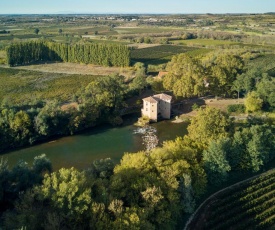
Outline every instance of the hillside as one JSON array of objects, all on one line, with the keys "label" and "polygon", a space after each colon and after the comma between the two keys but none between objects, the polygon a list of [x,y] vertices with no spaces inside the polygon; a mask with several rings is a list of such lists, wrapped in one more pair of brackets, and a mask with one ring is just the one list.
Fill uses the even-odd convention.
[{"label": "hillside", "polygon": [[201,207],[197,212],[197,213],[186,229],[241,229],[275,229],[275,205],[274,207],[275,199],[275,170],[273,169],[258,176],[240,183],[238,183],[211,196]]}]

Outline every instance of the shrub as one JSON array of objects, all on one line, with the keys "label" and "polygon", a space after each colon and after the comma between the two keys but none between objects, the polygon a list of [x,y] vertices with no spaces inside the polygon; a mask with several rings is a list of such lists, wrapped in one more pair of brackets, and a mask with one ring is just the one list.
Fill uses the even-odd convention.
[{"label": "shrub", "polygon": [[242,104],[234,104],[232,105],[228,105],[227,108],[227,112],[230,113],[236,112],[237,113],[244,113],[245,111],[245,106]]},{"label": "shrub", "polygon": [[194,103],[192,106],[192,109],[193,111],[199,109],[200,106],[198,104]]}]

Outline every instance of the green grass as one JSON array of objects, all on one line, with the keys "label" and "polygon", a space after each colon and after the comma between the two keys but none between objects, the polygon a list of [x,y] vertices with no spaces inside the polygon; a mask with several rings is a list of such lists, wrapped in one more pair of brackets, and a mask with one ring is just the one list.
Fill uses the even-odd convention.
[{"label": "green grass", "polygon": [[6,51],[2,50],[0,50],[0,64],[5,64],[6,62]]},{"label": "green grass", "polygon": [[112,44],[117,44],[126,45],[130,44],[129,42],[114,40],[108,40],[96,39],[90,38],[92,39],[86,38],[90,40],[87,40],[93,43],[97,43]]},{"label": "green grass", "polygon": [[221,40],[203,39],[192,39],[188,40],[178,40],[172,41],[172,43],[177,44],[185,45],[190,46],[200,46],[204,47],[213,46],[217,46],[234,45],[238,45],[239,43],[234,42],[226,40]]},{"label": "green grass", "polygon": [[7,68],[0,68],[0,102],[4,99],[8,100],[9,103],[16,104],[26,104],[34,100],[39,99],[43,100],[52,99],[57,99],[62,102],[69,101],[74,94],[79,90],[84,87],[90,82],[97,76],[77,75],[62,74],[52,73],[45,73],[33,71],[22,70]]},{"label": "green grass", "polygon": [[98,36],[103,35],[115,35],[119,33],[113,29],[109,29],[111,28],[107,26],[96,27],[92,26],[93,27],[82,26],[84,27],[79,26],[81,27],[64,28],[64,32],[62,33],[76,33],[82,35],[84,35],[86,31],[88,34],[89,35],[94,35],[96,31],[98,32]]},{"label": "green grass", "polygon": [[124,28],[120,27],[122,28],[114,28],[114,30],[118,32],[120,34],[139,34],[146,33],[150,34],[155,33],[170,32],[182,30],[184,29],[180,28],[182,29],[178,28],[160,27],[142,27],[128,28],[126,27]]},{"label": "green grass", "polygon": [[185,53],[192,57],[201,56],[202,56],[214,50],[212,49],[202,48],[204,49],[196,49],[188,51]]}]

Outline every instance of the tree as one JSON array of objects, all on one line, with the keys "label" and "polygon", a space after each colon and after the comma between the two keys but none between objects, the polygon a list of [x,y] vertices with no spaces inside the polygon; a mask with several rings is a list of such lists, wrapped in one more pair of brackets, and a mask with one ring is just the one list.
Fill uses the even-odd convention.
[{"label": "tree", "polygon": [[129,48],[123,45],[109,44],[98,43],[94,44],[77,44],[71,45],[59,43],[52,42],[38,41],[32,41],[26,42],[14,43],[7,47],[6,51],[7,55],[7,63],[11,66],[17,65],[28,64],[35,61],[63,61],[68,62],[89,63],[101,65],[112,66],[129,66],[130,62],[130,55]]},{"label": "tree", "polygon": [[243,72],[244,63],[243,62],[241,58],[235,55],[223,54],[219,54],[213,57],[213,52],[212,54],[208,54],[204,59],[209,60],[204,63],[207,66],[209,66],[208,69],[210,76],[208,77],[209,79],[210,89],[215,95],[228,94],[230,93],[231,87],[233,83],[237,78],[237,76]]},{"label": "tree", "polygon": [[241,80],[242,84],[242,89],[247,93],[252,91],[255,90],[256,84],[259,79],[261,79],[263,71],[261,68],[257,67],[251,67],[245,72],[241,74],[238,78],[241,78],[238,80]]},{"label": "tree", "polygon": [[233,91],[237,91],[238,96],[238,100],[240,96],[240,92],[244,89],[244,84],[243,80],[241,76],[236,77],[238,78],[233,82],[231,89]]},{"label": "tree", "polygon": [[32,169],[34,172],[36,174],[41,176],[45,174],[46,173],[51,173],[52,171],[52,165],[50,161],[46,156],[45,154],[41,154],[41,155],[34,157],[34,159]]},{"label": "tree", "polygon": [[145,151],[133,154],[125,154],[122,159],[120,164],[115,166],[114,173],[111,179],[111,184],[110,188],[112,197],[122,201],[125,207],[130,209],[135,208],[140,211],[136,212],[140,220],[144,219],[157,228],[162,229],[174,226],[174,224],[181,215],[182,211],[189,212],[193,211],[195,198],[204,191],[206,184],[206,178],[205,173],[198,163],[196,152],[190,148],[186,147],[181,137],[174,141],[168,141],[164,143],[162,148],[153,148],[148,155]]},{"label": "tree", "polygon": [[60,34],[62,34],[63,30],[61,29],[59,29],[58,32]]},{"label": "tree", "polygon": [[183,178],[181,178],[180,185],[181,185],[180,187],[182,195],[182,203],[184,206],[184,211],[187,213],[192,213],[194,212],[195,204],[194,192],[192,186],[192,180],[190,175],[184,173],[183,176]]},{"label": "tree", "polygon": [[93,161],[91,165],[88,170],[88,173],[93,175],[96,178],[100,178],[104,179],[105,178],[109,179],[113,173],[114,167],[115,167],[114,162],[109,158],[105,158],[107,159],[102,159]]},{"label": "tree", "polygon": [[15,114],[14,119],[10,122],[10,126],[13,132],[14,132],[15,138],[17,141],[22,142],[26,141],[26,138],[30,136],[31,134],[31,128],[32,124],[31,120],[29,116],[26,112],[21,110]]},{"label": "tree", "polygon": [[[104,107],[104,112],[102,109],[102,112],[107,113],[109,116],[112,112],[114,115],[118,112],[122,105],[125,92],[125,88],[124,77],[122,76],[116,75],[112,75],[110,76],[106,76],[91,82],[85,89],[87,96],[91,97],[93,101],[98,108],[103,109]],[[108,110],[108,109],[112,111],[108,111]]]},{"label": "tree", "polygon": [[257,83],[256,87],[256,91],[260,98],[263,99],[263,103],[269,107],[271,107],[275,108],[275,79],[269,76],[265,75],[264,75],[262,79]]},{"label": "tree", "polygon": [[185,54],[179,54],[181,55],[174,56],[171,61],[167,64],[167,68],[168,74],[164,76],[163,85],[166,90],[172,90],[176,96],[185,97],[191,97],[196,96],[203,95],[205,91],[204,81],[203,80],[205,76],[205,72],[203,66],[195,59]]},{"label": "tree", "polygon": [[139,75],[138,76],[137,75],[129,85],[130,90],[134,91],[134,92],[138,91],[140,95],[142,91],[147,85],[147,82],[145,76]]},{"label": "tree", "polygon": [[83,219],[88,215],[90,205],[91,201],[91,190],[86,178],[84,172],[80,172],[73,168],[67,169],[63,168],[58,171],[54,172],[51,174],[46,174],[43,181],[42,185],[36,188],[36,192],[41,196],[43,200],[49,200],[51,206],[57,211],[61,213],[69,219],[67,220],[76,223],[81,224]]},{"label": "tree", "polygon": [[218,139],[220,140],[210,142],[208,149],[203,151],[203,162],[210,184],[214,184],[218,185],[227,179],[228,173],[231,169],[231,167],[227,159],[227,153],[230,148],[230,143],[229,139]]},{"label": "tree", "polygon": [[251,171],[256,172],[260,170],[262,166],[274,158],[274,145],[275,141],[274,132],[273,128],[266,125],[255,125],[244,129],[235,133],[233,138],[232,149],[229,153],[230,164],[234,169],[238,170]]},{"label": "tree", "polygon": [[35,27],[34,32],[36,35],[38,34],[40,30],[37,28],[36,29]]},{"label": "tree", "polygon": [[146,75],[146,69],[144,63],[138,62],[137,61],[134,66],[136,73],[135,75],[137,76],[141,76],[145,77]]},{"label": "tree", "polygon": [[6,211],[3,216],[4,216],[4,221],[3,222],[6,229],[19,229],[23,226],[28,229],[44,229],[45,226],[42,225],[45,223],[45,210],[43,210],[43,203],[37,200],[36,193],[32,190],[28,190],[24,192],[23,192],[19,195],[19,199],[15,200],[13,204],[14,204],[14,210],[12,211]]},{"label": "tree", "polygon": [[221,138],[225,138],[228,137],[229,133],[228,133],[231,122],[228,116],[228,115],[217,109],[216,108],[206,107],[205,109],[201,108],[198,111],[198,112],[196,116],[192,118],[191,123],[187,128],[188,132],[188,136],[187,137],[191,140],[196,143],[196,144],[199,148],[206,149],[210,142],[213,141],[217,140]]},{"label": "tree", "polygon": [[246,97],[244,103],[246,108],[246,112],[255,112],[261,110],[263,103],[263,101],[258,95],[255,91],[251,91],[253,92],[249,92]]},{"label": "tree", "polygon": [[10,176],[10,185],[12,188],[13,192],[12,196],[17,197],[18,197],[19,193],[22,192],[26,191],[29,188],[33,186],[36,181],[34,181],[34,175],[30,169],[27,162],[23,161],[24,160],[19,160],[17,164],[12,168]]}]

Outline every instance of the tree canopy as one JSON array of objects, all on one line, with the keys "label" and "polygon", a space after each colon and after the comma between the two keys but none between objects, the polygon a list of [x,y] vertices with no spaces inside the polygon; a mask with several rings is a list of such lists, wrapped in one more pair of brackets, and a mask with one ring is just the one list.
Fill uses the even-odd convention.
[{"label": "tree canopy", "polygon": [[21,65],[28,64],[33,62],[42,61],[60,61],[76,63],[95,64],[107,66],[129,66],[130,62],[130,52],[127,46],[120,45],[114,44],[95,43],[91,44],[75,44],[71,45],[60,43],[45,41],[32,41],[28,42],[22,42],[14,43],[7,47],[7,63],[11,66]]},{"label": "tree canopy", "polygon": [[237,76],[243,72],[244,64],[241,58],[235,55],[210,53],[205,56],[196,58],[183,54],[175,55],[167,65],[167,70],[169,73],[164,77],[163,84],[164,88],[168,90],[172,90],[176,96],[185,97],[189,97],[205,95],[206,91],[216,95],[228,95],[230,94],[233,82],[237,79]]},{"label": "tree canopy", "polygon": [[188,138],[194,142],[199,146],[204,149],[208,146],[210,141],[214,141],[219,139],[228,137],[228,132],[230,128],[231,122],[227,114],[226,114],[215,108],[207,107],[205,109],[201,108],[198,111],[198,112],[197,116],[193,117],[190,124],[187,129],[188,129]]}]

